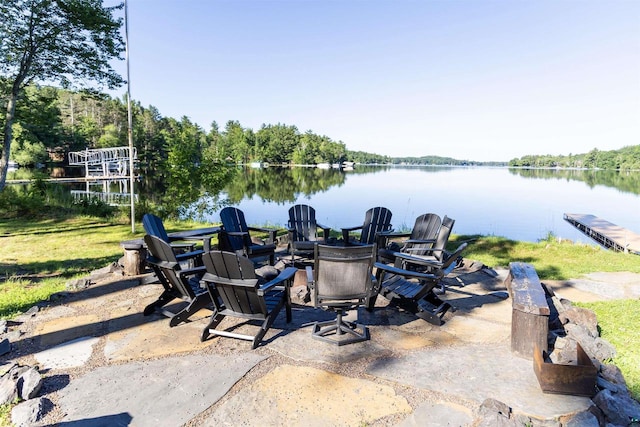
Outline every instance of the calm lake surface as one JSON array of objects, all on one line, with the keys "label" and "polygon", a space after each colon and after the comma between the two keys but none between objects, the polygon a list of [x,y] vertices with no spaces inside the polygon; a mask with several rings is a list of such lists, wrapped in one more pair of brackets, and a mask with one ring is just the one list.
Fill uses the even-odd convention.
[{"label": "calm lake surface", "polygon": [[[299,202],[315,207],[318,221],[335,229],[361,224],[366,210],[376,206],[385,206],[393,212],[392,223],[395,229],[411,229],[416,216],[430,212],[456,219],[453,234],[477,234],[503,236],[511,239],[534,242],[546,237],[550,233],[564,239],[593,244],[592,240],[582,234],[562,218],[564,213],[592,214],[640,234],[640,172],[525,170],[483,167],[357,167],[352,171],[326,170],[302,168],[278,171],[273,168],[244,170],[236,179],[248,182],[235,182],[222,197],[228,196],[232,205],[242,209],[249,224],[285,226],[288,218],[288,209]],[[220,222],[218,212],[206,216],[207,221]],[[260,189],[260,185],[246,183],[268,183],[268,190]],[[243,184],[251,190],[237,191]]]}]

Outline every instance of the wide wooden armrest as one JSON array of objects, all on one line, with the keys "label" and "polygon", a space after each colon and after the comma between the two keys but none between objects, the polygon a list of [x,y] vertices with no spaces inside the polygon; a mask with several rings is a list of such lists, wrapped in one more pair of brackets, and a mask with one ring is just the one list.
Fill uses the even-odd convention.
[{"label": "wide wooden armrest", "polygon": [[210,251],[211,245],[211,240],[214,236],[218,234],[217,232],[212,234],[206,235],[193,236],[189,236],[181,238],[181,240],[198,242],[202,240],[204,252],[205,251],[206,252]]},{"label": "wide wooden armrest", "polygon": [[322,229],[323,233],[323,238],[324,236],[325,240],[329,238],[330,236],[330,232],[331,228],[327,226],[323,225],[319,223],[315,223],[318,228]]},{"label": "wide wooden armrest", "polygon": [[408,278],[414,278],[422,280],[439,280],[440,276],[429,273],[423,273],[415,271],[405,270],[397,267],[377,262],[373,265],[377,270],[381,270],[387,272],[397,275],[401,275]]},{"label": "wide wooden armrest", "polygon": [[275,278],[268,282],[262,285],[258,290],[258,295],[263,296],[265,292],[269,291],[269,290],[285,281],[293,278],[297,271],[297,268],[293,267],[287,267]]},{"label": "wide wooden armrest", "polygon": [[200,280],[201,287],[206,287],[208,283],[216,283],[227,284],[240,287],[253,288],[257,285],[259,279],[234,279],[218,276],[208,272],[206,272]]},{"label": "wide wooden armrest", "polygon": [[362,229],[363,226],[361,225],[357,225],[359,226],[347,227],[342,227],[341,230],[343,239],[346,243],[349,239],[349,232],[352,231]]},{"label": "wide wooden armrest", "polygon": [[443,263],[436,260],[424,258],[417,256],[413,256],[409,254],[400,252],[394,252],[393,254],[396,258],[399,258],[406,262],[434,268],[442,268]]},{"label": "wide wooden armrest", "polygon": [[436,242],[436,240],[434,239],[407,239],[409,240],[405,240],[404,243],[417,244],[428,244],[428,243],[432,244]]},{"label": "wide wooden armrest", "polygon": [[412,236],[410,232],[395,232],[391,230],[392,231],[385,231],[379,232],[379,235],[382,236],[386,237],[387,239],[392,238],[400,238]]},{"label": "wide wooden armrest", "polygon": [[171,242],[170,245],[172,248],[179,249],[190,249],[194,248],[196,244],[195,243],[181,242],[177,242],[173,241],[175,242]]},{"label": "wide wooden armrest", "polygon": [[251,226],[247,228],[251,231],[254,231],[266,233],[268,234],[267,243],[273,243],[276,239],[277,232],[280,230],[271,228],[255,227],[251,227]]},{"label": "wide wooden armrest", "polygon": [[225,229],[224,233],[230,236],[240,237],[244,236],[248,236],[249,234],[248,232],[238,231],[226,231]]},{"label": "wide wooden armrest", "polygon": [[187,268],[189,269],[180,270],[179,273],[182,276],[188,276],[197,274],[205,272],[206,270],[205,266],[197,266],[199,267]]},{"label": "wide wooden armrest", "polygon": [[146,259],[145,261],[149,264],[155,265],[162,268],[166,268],[173,269],[177,264],[178,266],[178,262],[167,262],[153,256],[153,255],[149,254]]},{"label": "wide wooden armrest", "polygon": [[188,252],[181,254],[177,254],[176,257],[177,260],[182,261],[202,256],[204,252],[204,250],[197,250],[189,252]]}]

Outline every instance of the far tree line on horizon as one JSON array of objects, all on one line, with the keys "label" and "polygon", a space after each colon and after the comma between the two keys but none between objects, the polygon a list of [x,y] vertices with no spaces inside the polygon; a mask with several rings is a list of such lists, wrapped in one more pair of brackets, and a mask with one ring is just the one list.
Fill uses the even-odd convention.
[{"label": "far tree line on horizon", "polygon": [[[302,164],[335,163],[346,161],[367,164],[450,165],[508,165],[503,162],[482,162],[435,156],[409,157],[393,157],[346,149],[346,143],[333,141],[330,137],[308,131],[301,133],[296,126],[283,124],[264,124],[257,131],[244,127],[237,120],[229,120],[222,130],[214,120],[208,133],[185,116],[179,120],[161,115],[157,108],[151,106],[146,108],[134,101],[133,106],[134,125],[133,136],[143,165],[149,163],[145,168],[148,172],[153,167],[164,167],[161,162],[169,157],[171,152],[181,146],[183,152],[188,146],[192,153],[181,155],[191,157],[193,164],[199,163],[203,154],[224,162],[246,164],[257,160],[274,164]],[[14,120],[11,159],[21,165],[29,166],[50,161],[50,152],[61,151],[65,153],[90,148],[105,148],[127,145],[127,110],[126,101],[95,92],[66,90],[52,87],[31,85],[25,88]],[[510,167],[555,167],[601,169],[640,169],[640,145],[609,151],[592,150],[587,153],[564,156],[540,155],[529,155],[507,162]]]},{"label": "far tree line on horizon", "polygon": [[[120,33],[122,19],[113,16],[123,6],[106,7],[98,0],[77,0],[73,2],[48,0],[0,0],[0,12],[4,18],[0,25],[0,96],[5,113],[0,119],[3,132],[2,149],[0,153],[0,191],[4,188],[9,159],[25,166],[49,163],[54,152],[65,156],[69,151],[127,145],[127,100],[115,99],[90,87],[80,90],[68,89],[75,83],[105,85],[112,89],[123,86],[123,79],[112,68],[110,61],[121,58],[124,46]],[[276,164],[305,164],[353,162],[371,164],[448,165],[505,165],[505,162],[481,162],[434,156],[412,157],[393,157],[358,151],[349,151],[344,143],[310,131],[300,132],[296,126],[283,124],[264,124],[257,131],[243,127],[237,120],[229,120],[222,130],[214,120],[208,132],[184,116],[180,120],[162,116],[153,105],[147,108],[133,102],[134,142],[139,154],[140,174],[170,177],[188,176],[182,171],[195,166],[218,167],[227,163],[247,163],[258,161]],[[612,151],[593,150],[585,154],[562,156],[527,156],[509,161],[510,166],[533,167],[572,167],[614,169],[640,169],[640,145]],[[43,82],[59,82],[65,89],[42,85]]]},{"label": "far tree line on horizon", "polygon": [[[247,164],[258,160],[275,164],[302,164],[335,163],[345,161],[368,164],[448,165],[506,165],[500,162],[481,162],[434,156],[412,157],[393,157],[348,150],[343,142],[335,142],[331,138],[308,131],[301,133],[296,126],[281,124],[264,124],[257,131],[244,127],[237,121],[230,119],[222,130],[214,120],[208,133],[185,116],[180,120],[163,117],[153,105],[147,108],[133,102],[134,140],[142,158],[152,157],[159,161],[168,156],[173,146],[190,137],[194,164],[198,162],[203,153],[227,162]],[[66,152],[88,148],[103,148],[127,145],[127,120],[126,101],[95,92],[75,91],[31,85],[25,88],[14,120],[11,159],[26,166],[49,161],[49,152],[56,150]],[[507,165],[515,167],[552,167],[616,169],[640,169],[640,145],[609,151],[592,150],[587,153],[564,156],[530,155],[511,160]]]}]

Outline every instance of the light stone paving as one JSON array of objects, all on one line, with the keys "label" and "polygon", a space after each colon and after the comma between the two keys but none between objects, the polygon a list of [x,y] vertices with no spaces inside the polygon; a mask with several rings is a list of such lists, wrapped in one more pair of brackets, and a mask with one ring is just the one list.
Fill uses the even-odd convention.
[{"label": "light stone paving", "polygon": [[180,426],[206,409],[227,393],[230,388],[265,357],[255,353],[243,353],[224,357],[210,354],[188,355],[102,367],[98,368],[83,376],[74,380],[70,386],[63,388],[60,392],[60,404],[66,414],[63,421],[75,422],[79,425],[109,425],[108,423],[100,424],[100,420],[109,420],[110,416],[131,417],[131,425],[139,427]]},{"label": "light stone paving", "polygon": [[489,397],[496,399],[513,408],[514,412],[540,419],[555,419],[563,415],[584,411],[591,406],[591,399],[583,397],[543,394],[534,373],[531,361],[514,356],[507,345],[495,345],[491,346],[472,344],[412,352],[408,355],[390,360],[383,364],[374,364],[366,371],[371,375],[419,388],[452,395],[475,401],[479,405]]},{"label": "light stone paving", "polygon": [[[313,368],[284,365],[276,368],[245,388],[230,399],[205,422],[204,426],[231,426],[238,425],[261,426],[265,425],[278,426],[363,426],[385,416],[396,414],[409,414],[413,411],[405,398],[397,395],[392,387],[361,379],[347,377],[323,370]],[[242,421],[234,419],[235,414],[243,413]]]},{"label": "light stone paving", "polygon": [[82,337],[56,346],[35,354],[34,356],[43,369],[63,369],[83,366],[89,360],[92,355],[94,346],[99,342],[99,338],[89,337]]},{"label": "light stone paving", "polygon": [[[219,337],[200,343],[200,336],[210,313],[204,310],[191,317],[191,321],[172,328],[162,315],[142,316],[142,309],[162,292],[159,285],[136,286],[131,279],[93,286],[24,320],[33,323],[31,335],[21,338],[22,343],[34,343],[38,348],[31,354],[44,368],[52,368],[58,377],[68,370],[72,381],[54,392],[65,421],[79,425],[204,425],[269,425],[344,426],[380,425],[377,420],[392,417],[402,426],[472,425],[479,406],[489,397],[504,402],[517,414],[532,417],[539,425],[557,425],[559,418],[584,413],[591,404],[590,398],[542,394],[530,361],[513,356],[510,351],[511,300],[505,298],[504,269],[492,274],[481,271],[459,276],[443,297],[459,310],[445,314],[445,323],[438,327],[387,303],[381,296],[374,312],[358,309],[359,320],[370,328],[371,341],[340,347],[311,338],[312,322],[333,319],[334,315],[308,306],[294,305],[292,322],[287,324],[281,312],[259,349],[251,351],[249,342]],[[630,294],[640,289],[639,275],[596,275],[580,281],[582,290],[572,280],[552,286],[558,293],[572,291],[572,300],[608,297],[600,294],[609,285]],[[275,359],[288,361],[273,367],[260,365],[259,375],[245,379],[250,370],[273,354]],[[239,325],[237,320],[226,319],[220,327],[249,332],[256,331],[256,325]],[[411,407],[399,390],[413,390],[427,398]],[[84,365],[98,366],[78,376]],[[225,396],[237,382],[241,387],[229,396]]]}]

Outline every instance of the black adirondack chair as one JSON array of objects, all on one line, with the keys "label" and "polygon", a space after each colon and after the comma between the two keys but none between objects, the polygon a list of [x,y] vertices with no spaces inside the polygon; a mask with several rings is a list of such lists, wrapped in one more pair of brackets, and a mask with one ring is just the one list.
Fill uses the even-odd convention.
[{"label": "black adirondack chair", "polygon": [[[434,261],[402,253],[396,253],[397,260],[402,259],[402,263],[398,260],[395,266],[379,262],[375,263],[377,284],[379,285],[378,293],[382,295],[393,303],[397,304],[421,318],[435,325],[441,325],[443,317],[448,310],[456,311],[450,304],[440,299],[434,291],[441,281],[455,266],[455,261],[466,247],[468,243],[463,243],[443,262]],[[418,271],[398,267],[406,264],[421,265],[430,272]],[[372,297],[369,301],[368,309],[373,311],[376,299]]]},{"label": "black adirondack chair", "polygon": [[[262,284],[255,272],[253,263],[249,258],[230,252],[213,250],[202,256],[206,271],[202,279],[215,305],[215,309],[210,321],[203,331],[201,339],[203,341],[214,335],[240,339],[252,341],[253,350],[259,345],[284,305],[287,323],[291,321],[292,315],[291,311],[290,290],[297,269],[292,267],[286,268],[274,279]],[[257,321],[261,323],[256,335],[247,335],[216,329],[225,316],[237,317],[249,321]]]},{"label": "black adirondack chair", "polygon": [[369,339],[369,332],[367,327],[359,323],[345,321],[343,317],[347,311],[356,309],[361,305],[366,306],[373,292],[374,284],[372,270],[376,255],[375,245],[349,246],[331,246],[318,244],[315,248],[314,268],[307,267],[308,285],[312,292],[315,307],[336,313],[336,320],[315,323],[312,332],[314,338],[341,345],[364,341]]},{"label": "black adirondack chair", "polygon": [[[391,231],[391,222],[392,214],[390,210],[384,207],[375,207],[368,210],[365,214],[365,219],[362,225],[342,228],[343,240],[346,244],[352,244],[369,245],[375,243],[379,245],[384,244],[379,233]],[[352,238],[349,233],[356,230],[360,230],[359,236]]]},{"label": "black adirondack chair", "polygon": [[378,252],[378,260],[382,262],[393,263],[395,260],[394,252],[408,253],[414,255],[422,255],[426,253],[426,250],[432,247],[436,241],[437,235],[442,223],[441,219],[437,214],[431,213],[427,213],[416,218],[414,226],[410,233],[388,232],[378,233],[387,240],[407,237],[409,238],[398,243],[395,241],[383,246]]},{"label": "black adirondack chair", "polygon": [[[329,239],[330,231],[330,227],[322,225],[316,221],[316,213],[314,208],[310,206],[302,204],[298,204],[291,207],[288,212],[289,217],[288,224],[288,232],[289,242],[288,249],[291,256],[292,263],[295,262],[296,257],[310,258],[314,253],[314,246],[318,243],[324,243]],[[322,230],[322,237],[318,235],[318,230]]]},{"label": "black adirondack chair", "polygon": [[155,215],[147,213],[143,216],[142,223],[146,233],[150,235],[155,236],[170,244],[170,245],[178,255],[185,252],[194,252],[196,247],[196,242],[189,242],[179,241],[183,239],[176,239],[169,236],[164,226],[162,219]]},{"label": "black adirondack chair", "polygon": [[[222,224],[222,228],[219,235],[219,249],[244,255],[255,262],[267,258],[270,265],[273,265],[275,260],[276,240],[277,229],[254,227],[247,226],[243,212],[235,207],[225,207],[220,213]],[[268,237],[265,241],[250,235],[250,231],[268,233]]]},{"label": "black adirondack chair", "polygon": [[[170,326],[175,326],[182,322],[188,321],[189,317],[201,309],[206,308],[213,309],[212,301],[208,293],[199,287],[199,279],[205,272],[204,266],[183,269],[170,244],[156,236],[146,235],[144,239],[148,250],[147,264],[153,269],[157,278],[163,286],[164,290],[157,300],[145,307],[143,314],[147,316],[157,311],[170,318]],[[176,299],[180,299],[188,303],[185,307],[175,313],[163,307]],[[182,259],[186,259],[190,256],[200,259],[202,250],[184,254]]]}]

